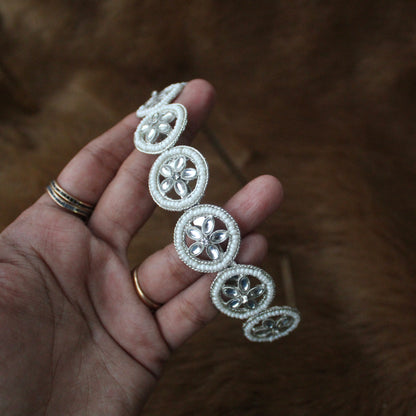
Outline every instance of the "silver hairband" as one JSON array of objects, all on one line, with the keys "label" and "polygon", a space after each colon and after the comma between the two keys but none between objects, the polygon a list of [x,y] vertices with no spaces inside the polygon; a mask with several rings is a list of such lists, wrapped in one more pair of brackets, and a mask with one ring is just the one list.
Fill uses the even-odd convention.
[{"label": "silver hairband", "polygon": [[239,227],[231,215],[223,209],[217,206],[199,203],[203,196],[208,182],[208,165],[200,152],[189,146],[175,146],[187,124],[187,109],[181,104],[168,104],[179,95],[186,83],[177,83],[169,86],[160,92],[153,91],[150,99],[136,111],[136,115],[142,119],[134,135],[134,144],[139,151],[150,154],[160,154],[152,166],[149,176],[149,189],[152,197],[159,206],[169,211],[185,211],[176,224],[174,235],[174,245],[181,260],[192,269],[204,273],[218,273],[211,286],[210,295],[213,303],[219,311],[233,318],[248,320],[242,325],[245,335],[249,340],[258,342],[273,341],[288,334],[296,328],[300,320],[299,312],[294,308],[287,306],[277,306],[269,308],[275,293],[274,281],[265,271],[255,266],[238,264],[234,261],[239,250],[241,237]]}]

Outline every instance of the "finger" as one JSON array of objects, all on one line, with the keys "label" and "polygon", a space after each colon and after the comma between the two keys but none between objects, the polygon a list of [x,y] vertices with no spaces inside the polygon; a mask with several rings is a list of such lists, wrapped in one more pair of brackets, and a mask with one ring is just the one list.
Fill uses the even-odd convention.
[{"label": "finger", "polygon": [[[67,164],[59,175],[57,180],[61,187],[76,198],[90,204],[95,205],[105,188],[114,176],[122,162],[133,149],[133,144],[130,139],[134,132],[139,121],[134,112],[126,117],[109,130],[90,142],[78,152],[78,154]],[[52,202],[48,196],[44,195],[40,200],[52,205]]]},{"label": "finger", "polygon": [[[140,266],[138,270],[139,283],[144,292],[153,300],[158,303],[164,303],[195,281],[202,274],[192,270],[179,259],[175,247],[171,244],[146,259]],[[277,209],[283,197],[283,191],[280,183],[274,176],[264,175],[253,180],[231,198],[225,206],[226,210],[237,220],[243,236],[257,227],[271,214]]]},{"label": "finger", "polygon": [[[156,317],[159,323],[159,327],[163,337],[171,349],[176,349],[181,345],[192,335],[207,324],[216,316],[217,312],[211,301],[209,294],[210,286],[216,275],[204,275],[194,283],[157,310]],[[240,259],[241,263],[260,264],[266,255],[267,251],[267,243],[263,236],[260,240],[258,234],[256,237],[256,244],[250,244],[247,237],[246,244],[241,248],[240,255]]]},{"label": "finger", "polygon": [[[88,224],[95,234],[121,250],[126,249],[132,237],[151,214],[155,205],[148,191],[148,176],[150,168],[156,156],[142,153],[138,151],[133,151],[121,166],[116,176],[108,186],[101,198]],[[182,93],[178,101],[188,109],[188,124],[185,133],[185,140],[190,140],[196,133],[208,115],[213,105],[214,97],[213,87],[207,82],[202,80],[195,80],[189,83]]]}]

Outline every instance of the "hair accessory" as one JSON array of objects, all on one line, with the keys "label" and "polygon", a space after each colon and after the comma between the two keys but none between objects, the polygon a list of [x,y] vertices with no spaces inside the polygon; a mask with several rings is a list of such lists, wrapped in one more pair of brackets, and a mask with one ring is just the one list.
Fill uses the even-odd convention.
[{"label": "hair accessory", "polygon": [[89,218],[93,211],[94,206],[79,200],[67,192],[61,187],[58,184],[54,179],[47,187],[47,192],[51,198],[56,204],[79,217],[85,221]]},{"label": "hair accessory", "polygon": [[[260,268],[250,265],[240,265],[235,263],[241,240],[239,227],[231,215],[223,209],[217,206],[199,203],[204,194],[209,178],[208,167],[204,157],[195,149],[189,146],[175,146],[187,124],[187,110],[182,104],[170,104],[179,94],[187,83],[177,83],[167,87],[159,93],[154,91],[150,99],[136,111],[137,117],[144,117],[139,124],[134,136],[134,142],[137,149],[145,153],[154,154],[161,153],[154,163],[149,174],[149,190],[155,202],[162,208],[172,211],[185,211],[179,219],[174,229],[174,244],[180,259],[191,268],[202,273],[218,273],[211,286],[210,295],[213,303],[219,311],[231,317],[239,319],[248,319],[243,325],[244,334],[249,340],[257,342],[272,341],[288,334],[296,328],[300,320],[299,312],[294,308],[287,306],[278,306],[267,309],[275,296],[275,284],[270,275]],[[144,302],[144,295],[141,290],[138,294]]]}]

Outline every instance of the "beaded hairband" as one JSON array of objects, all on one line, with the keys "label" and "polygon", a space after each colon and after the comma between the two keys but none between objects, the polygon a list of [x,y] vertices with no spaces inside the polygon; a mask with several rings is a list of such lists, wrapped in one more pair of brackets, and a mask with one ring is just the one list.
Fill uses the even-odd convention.
[{"label": "beaded hairband", "polygon": [[252,265],[236,264],[234,260],[239,250],[241,237],[238,225],[229,213],[217,206],[199,203],[203,196],[208,182],[208,167],[204,157],[195,149],[189,146],[174,146],[185,129],[187,122],[187,110],[182,104],[168,104],[180,94],[186,83],[177,83],[167,87],[159,93],[154,91],[148,101],[137,110],[136,115],[142,119],[134,135],[134,144],[139,151],[150,154],[161,154],[154,163],[149,174],[149,188],[151,196],[160,207],[172,211],[186,211],[177,222],[174,233],[174,245],[181,260],[190,268],[203,273],[218,273],[210,288],[210,296],[217,309],[230,317],[247,320],[243,325],[244,334],[249,340],[258,342],[273,341],[286,335],[296,328],[300,320],[299,312],[294,308],[287,306],[277,306],[268,308],[275,295],[275,287],[273,279],[263,270]]}]

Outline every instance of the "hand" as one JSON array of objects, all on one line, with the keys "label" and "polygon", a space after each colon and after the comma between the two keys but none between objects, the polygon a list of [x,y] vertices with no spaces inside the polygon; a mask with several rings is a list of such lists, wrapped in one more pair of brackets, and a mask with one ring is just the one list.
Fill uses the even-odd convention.
[{"label": "hand", "polygon": [[[172,244],[144,260],[138,271],[140,285],[150,298],[163,305],[154,314],[141,302],[134,289],[126,253],[131,239],[152,214],[154,204],[147,190],[148,171],[155,157],[138,152],[133,145],[133,134],[139,120],[132,113],[110,130],[91,142],[74,157],[59,175],[58,182],[65,190],[79,199],[97,205],[87,224],[54,203],[46,193],[0,235],[0,415],[137,415],[155,384],[170,353],[213,318],[216,314],[208,295],[212,276],[201,275],[191,270],[180,261]],[[264,176],[251,182],[224,206],[238,222],[243,236],[238,262],[258,264],[266,253],[266,242],[262,236],[251,231],[279,206],[282,195],[280,183],[274,177]],[[189,120],[185,138],[189,141],[202,124],[213,104],[214,94],[212,87],[206,81],[194,80],[187,84],[177,101],[187,106]]]}]

